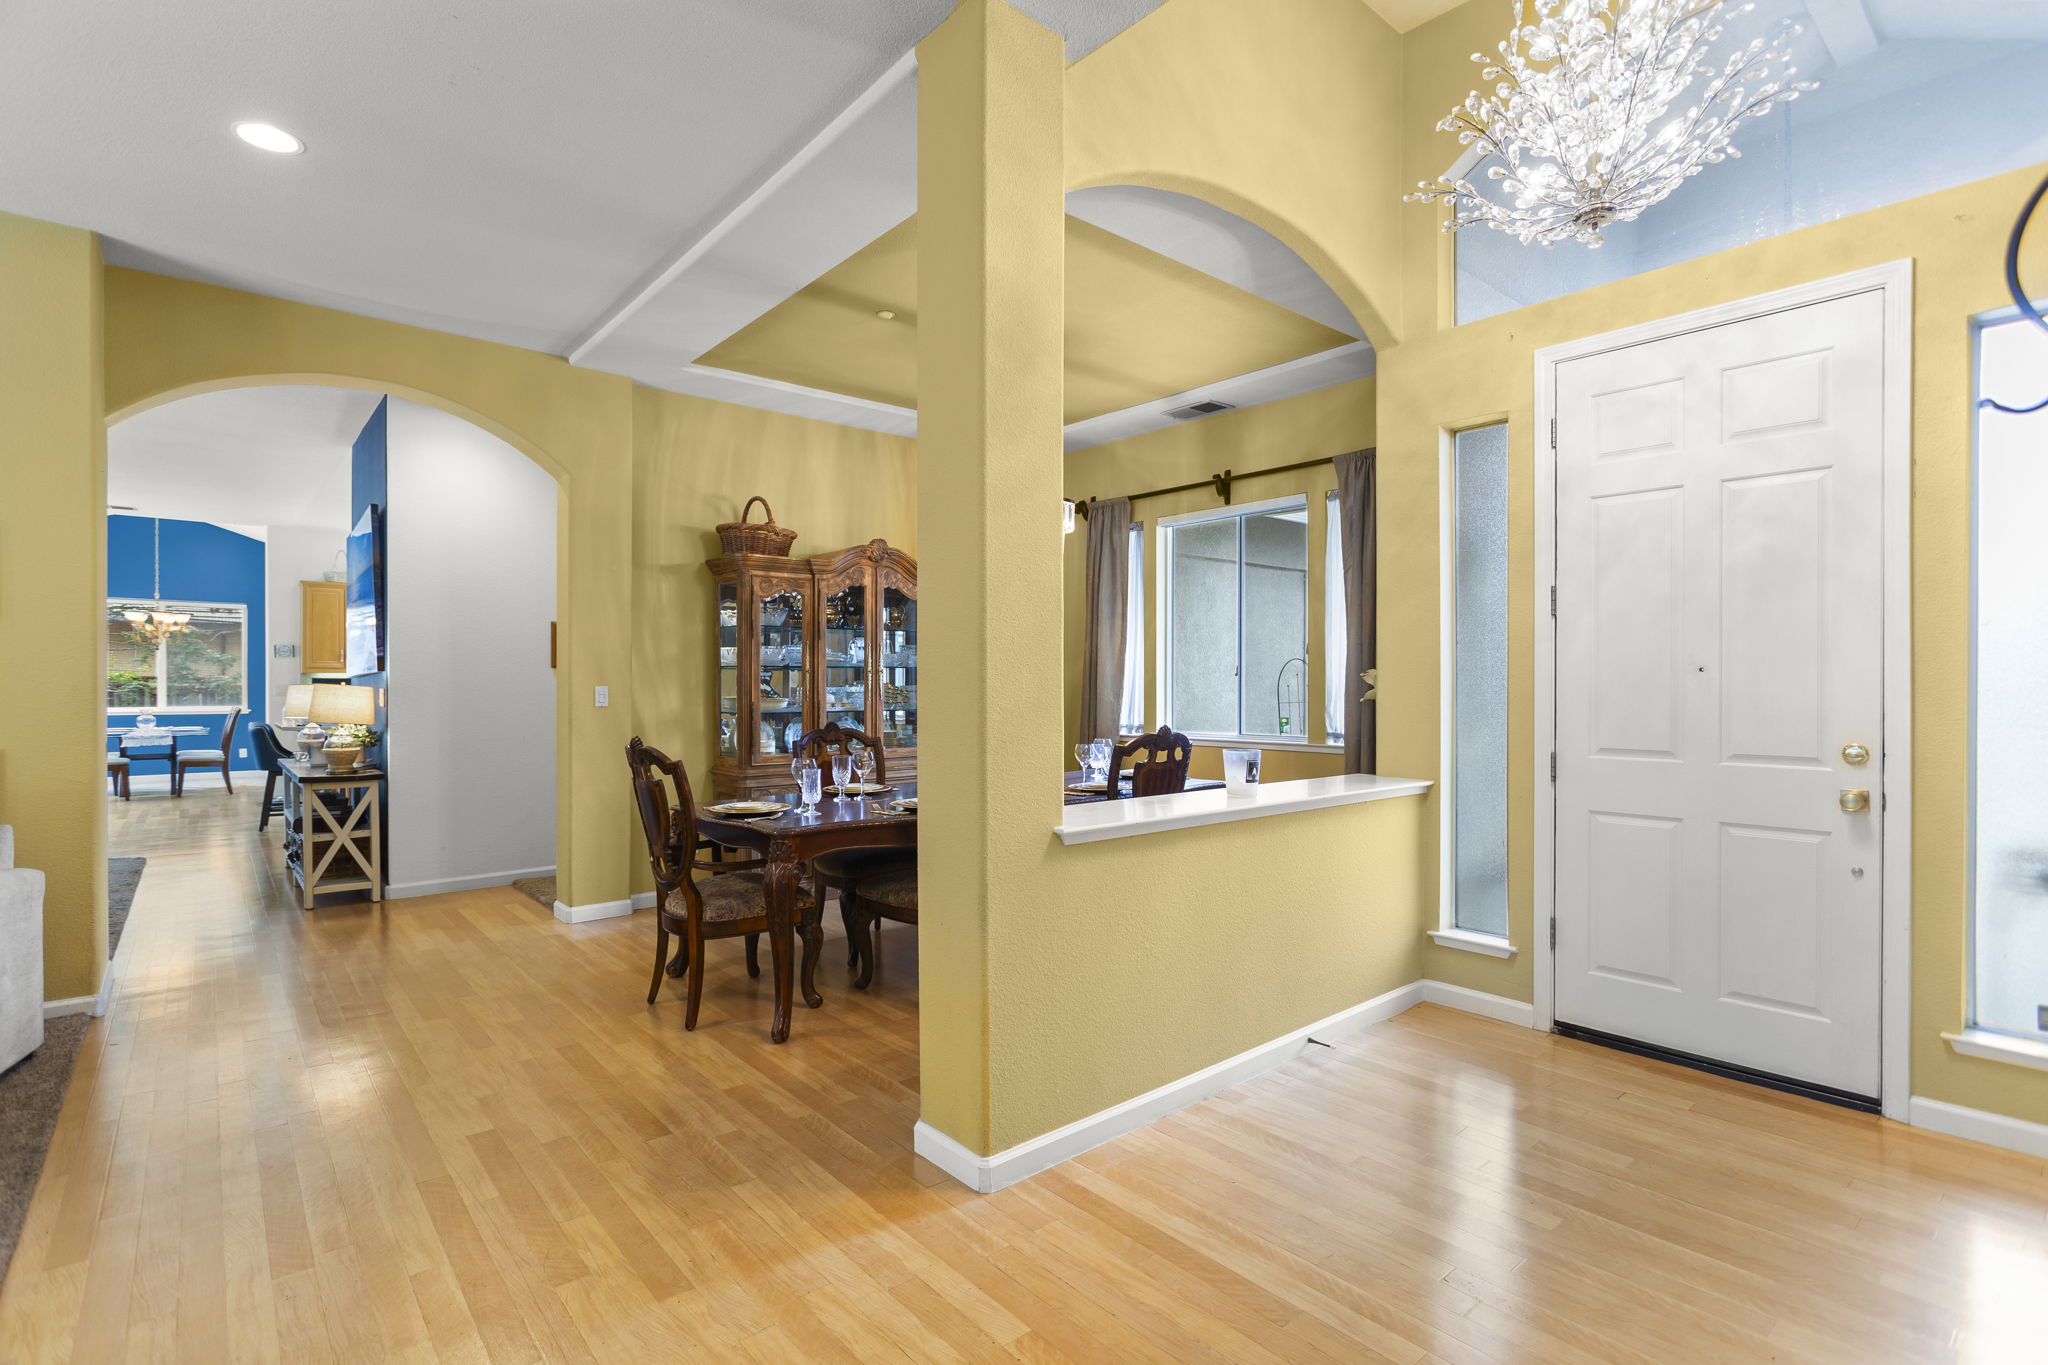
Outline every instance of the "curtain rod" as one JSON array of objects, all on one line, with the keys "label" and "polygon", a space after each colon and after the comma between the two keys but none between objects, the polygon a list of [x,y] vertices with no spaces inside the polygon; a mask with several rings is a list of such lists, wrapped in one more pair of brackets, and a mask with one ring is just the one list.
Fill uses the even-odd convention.
[{"label": "curtain rod", "polygon": [[[1144,499],[1211,487],[1227,507],[1232,501],[1232,485],[1235,481],[1300,470],[1333,463],[1336,456],[1328,456],[1275,467],[1237,473],[1228,469],[1199,481],[1127,495],[1130,501],[1135,502]],[[1074,507],[1084,519],[1088,516],[1090,505],[1098,499],[1090,498],[1077,501]]]}]

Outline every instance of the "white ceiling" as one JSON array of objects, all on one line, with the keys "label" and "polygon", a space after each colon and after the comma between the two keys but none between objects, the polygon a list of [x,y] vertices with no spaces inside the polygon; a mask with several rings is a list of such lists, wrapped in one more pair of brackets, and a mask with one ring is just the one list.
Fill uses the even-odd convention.
[{"label": "white ceiling", "polygon": [[[953,0],[434,0],[354,0],[346,6],[223,0],[181,7],[156,0],[15,0],[0,6],[0,209],[98,230],[109,262],[556,353],[657,386],[886,430],[909,430],[915,414],[697,367],[695,358],[904,219],[915,208],[915,44],[951,10]],[[1316,317],[1342,306],[1275,241],[1255,242],[1209,213],[1105,190],[1083,216]],[[1069,59],[1082,57],[1155,9],[1162,0],[1010,0],[1066,38]],[[241,118],[273,122],[306,140],[304,155],[284,158],[245,147],[229,131]]]},{"label": "white ceiling", "polygon": [[350,525],[350,447],[381,397],[365,391],[312,386],[267,386],[235,389],[183,398],[139,413],[112,426],[108,433],[108,504],[136,515],[212,522],[233,527],[301,526],[346,532]]}]

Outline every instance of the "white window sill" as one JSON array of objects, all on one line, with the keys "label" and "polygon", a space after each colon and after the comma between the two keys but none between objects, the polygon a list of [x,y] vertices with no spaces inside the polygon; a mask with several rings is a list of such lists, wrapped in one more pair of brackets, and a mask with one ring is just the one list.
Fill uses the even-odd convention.
[{"label": "white window sill", "polygon": [[1062,823],[1055,830],[1062,842],[1069,845],[1333,807],[1426,793],[1433,782],[1362,774],[1343,775],[1255,785],[1244,789],[1215,788],[1164,795],[1105,801],[1066,807]]},{"label": "white window sill", "polygon": [[1262,750],[1292,752],[1342,754],[1345,747],[1343,743],[1323,743],[1275,737],[1241,737],[1189,736],[1190,743],[1195,747],[1223,749],[1228,748],[1253,748]]},{"label": "white window sill", "polygon": [[2048,1042],[1972,1028],[1959,1033],[1943,1033],[1943,1038],[1956,1053],[1977,1058],[2011,1063],[2048,1071]]},{"label": "white window sill", "polygon": [[1438,946],[1482,954],[1503,959],[1512,959],[1520,950],[1505,938],[1456,929],[1429,931],[1429,936]]}]

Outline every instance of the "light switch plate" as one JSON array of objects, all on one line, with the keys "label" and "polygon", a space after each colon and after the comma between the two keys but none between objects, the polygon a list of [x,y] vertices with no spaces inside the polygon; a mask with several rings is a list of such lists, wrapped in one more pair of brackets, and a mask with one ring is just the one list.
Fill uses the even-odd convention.
[{"label": "light switch plate", "polygon": [[2037,1005],[2037,1028],[2044,1033],[2048,1033],[2048,1004]]},{"label": "light switch plate", "polygon": [[608,686],[598,684],[595,688],[595,706],[601,708],[608,707],[609,701],[609,691]]},{"label": "light switch plate", "polygon": [[297,646],[290,644],[278,644],[273,646],[273,657],[282,658],[292,658],[297,656]]}]

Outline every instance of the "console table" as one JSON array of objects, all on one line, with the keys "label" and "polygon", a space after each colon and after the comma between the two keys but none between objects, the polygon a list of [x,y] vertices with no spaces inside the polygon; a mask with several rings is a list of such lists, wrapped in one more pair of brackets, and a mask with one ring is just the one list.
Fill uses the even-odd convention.
[{"label": "console table", "polygon": [[[294,759],[280,764],[280,774],[285,778],[286,858],[291,875],[301,892],[302,909],[313,910],[315,895],[342,890],[368,890],[372,901],[381,901],[384,887],[381,835],[381,789],[385,774],[380,769],[363,766],[342,773]],[[344,798],[330,804],[329,794]]]}]

